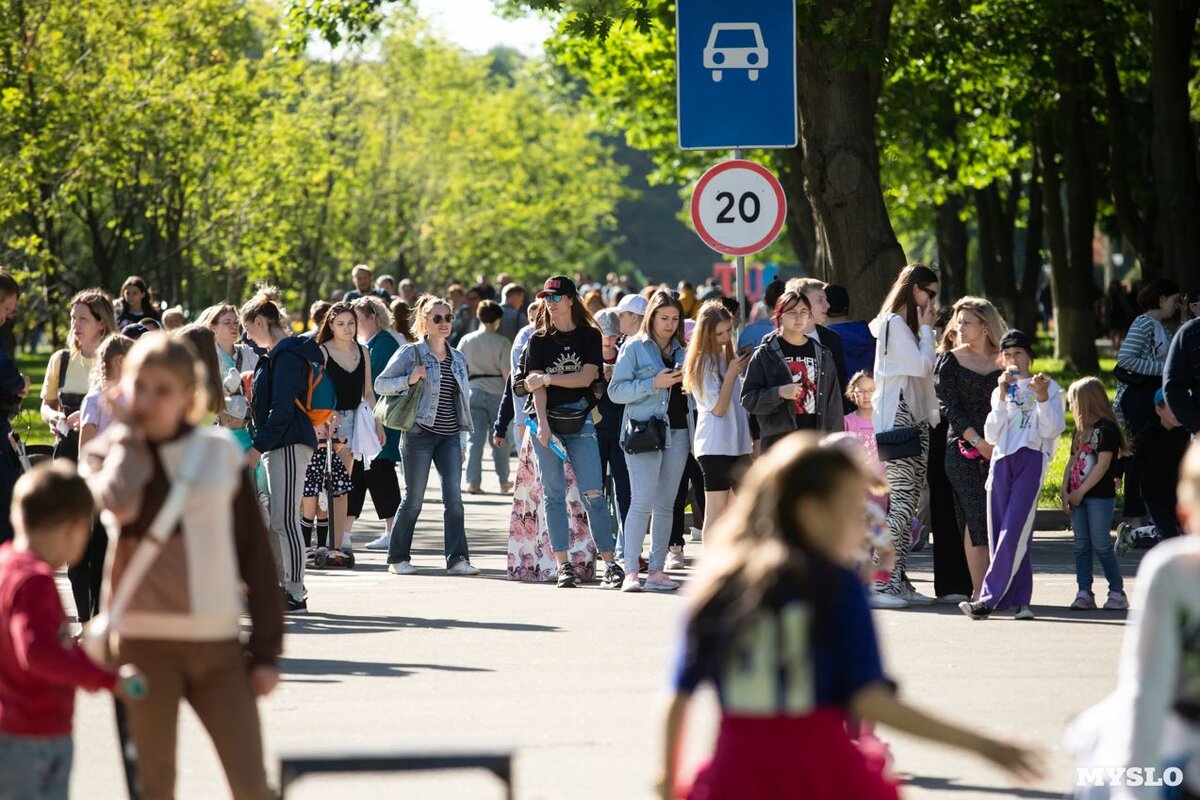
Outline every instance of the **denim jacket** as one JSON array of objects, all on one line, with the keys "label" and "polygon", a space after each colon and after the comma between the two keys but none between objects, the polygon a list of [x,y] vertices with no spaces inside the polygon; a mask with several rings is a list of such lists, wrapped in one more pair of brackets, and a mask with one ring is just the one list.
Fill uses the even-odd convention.
[{"label": "denim jacket", "polygon": [[[664,369],[662,351],[653,340],[643,335],[639,335],[628,340],[619,352],[608,388],[608,394],[612,402],[625,405],[622,421],[622,431],[629,420],[645,421],[655,416],[668,421],[669,389],[658,389],[653,386],[654,377]],[[686,349],[676,341],[672,339],[671,357],[674,363],[682,365]],[[687,396],[689,410],[688,417],[689,442],[691,440],[694,425],[693,414],[695,407],[694,398]]]},{"label": "denim jacket", "polygon": [[[392,356],[384,370],[375,378],[374,389],[377,396],[405,395],[410,389],[408,379],[418,363],[425,366],[427,387],[419,404],[416,420],[417,424],[429,428],[434,427],[441,384],[444,377],[441,372],[441,363],[431,352],[424,338],[417,342],[404,345]],[[453,356],[451,369],[458,386],[458,413],[460,429],[473,433],[473,424],[469,406],[469,395],[467,363],[462,353],[446,344]]]}]

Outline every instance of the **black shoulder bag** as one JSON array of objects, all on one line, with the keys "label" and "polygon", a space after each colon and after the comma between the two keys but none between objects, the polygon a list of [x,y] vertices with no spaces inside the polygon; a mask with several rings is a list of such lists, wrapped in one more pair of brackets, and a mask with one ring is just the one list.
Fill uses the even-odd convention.
[{"label": "black shoulder bag", "polygon": [[[918,457],[921,453],[920,430],[919,426],[904,426],[875,434],[879,460],[887,461]],[[890,332],[890,319],[885,322],[885,345],[884,356],[886,360]]]}]

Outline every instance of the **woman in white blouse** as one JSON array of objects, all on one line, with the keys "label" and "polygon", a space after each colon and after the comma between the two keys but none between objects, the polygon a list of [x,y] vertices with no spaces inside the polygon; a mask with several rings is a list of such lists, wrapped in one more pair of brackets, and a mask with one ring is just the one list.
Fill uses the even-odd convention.
[{"label": "woman in white blouse", "polygon": [[937,274],[927,266],[913,263],[902,270],[885,299],[879,314],[868,326],[876,338],[875,379],[873,426],[877,434],[904,428],[916,428],[921,450],[911,457],[886,461],[886,470],[890,491],[888,523],[897,559],[889,579],[876,585],[873,604],[877,608],[902,608],[912,605],[929,605],[935,601],[930,597],[917,593],[905,574],[912,522],[925,480],[930,427],[939,424],[939,410],[933,379],[935,355],[933,326],[937,315],[935,301],[939,287]]},{"label": "woman in white blouse", "polygon": [[683,387],[694,397],[698,413],[695,435],[694,453],[704,474],[706,509],[704,527],[706,533],[732,499],[735,489],[749,465],[752,446],[748,413],[739,401],[743,372],[750,359],[751,349],[747,347],[742,355],[735,354],[733,347],[733,317],[719,301],[707,301],[699,310],[696,325],[685,356]]}]

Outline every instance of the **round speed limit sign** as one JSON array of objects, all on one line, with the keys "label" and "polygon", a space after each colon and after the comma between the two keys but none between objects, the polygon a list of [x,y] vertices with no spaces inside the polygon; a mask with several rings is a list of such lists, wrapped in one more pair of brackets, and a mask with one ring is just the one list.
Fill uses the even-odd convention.
[{"label": "round speed limit sign", "polygon": [[756,163],[744,160],[730,160],[712,167],[702,176],[693,193],[691,204],[691,217],[695,228],[702,240],[713,250],[727,255],[742,256],[754,254],[767,248],[781,232],[786,212],[786,202],[782,187],[771,171]]}]

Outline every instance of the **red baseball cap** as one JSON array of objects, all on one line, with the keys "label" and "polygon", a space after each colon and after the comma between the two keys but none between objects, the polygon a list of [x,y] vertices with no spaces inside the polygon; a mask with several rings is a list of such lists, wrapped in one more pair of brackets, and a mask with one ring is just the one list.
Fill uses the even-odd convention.
[{"label": "red baseball cap", "polygon": [[550,278],[545,281],[543,290],[537,293],[537,298],[544,298],[548,296],[557,294],[564,295],[571,297],[576,297],[578,293],[574,282],[566,276],[558,275]]}]

